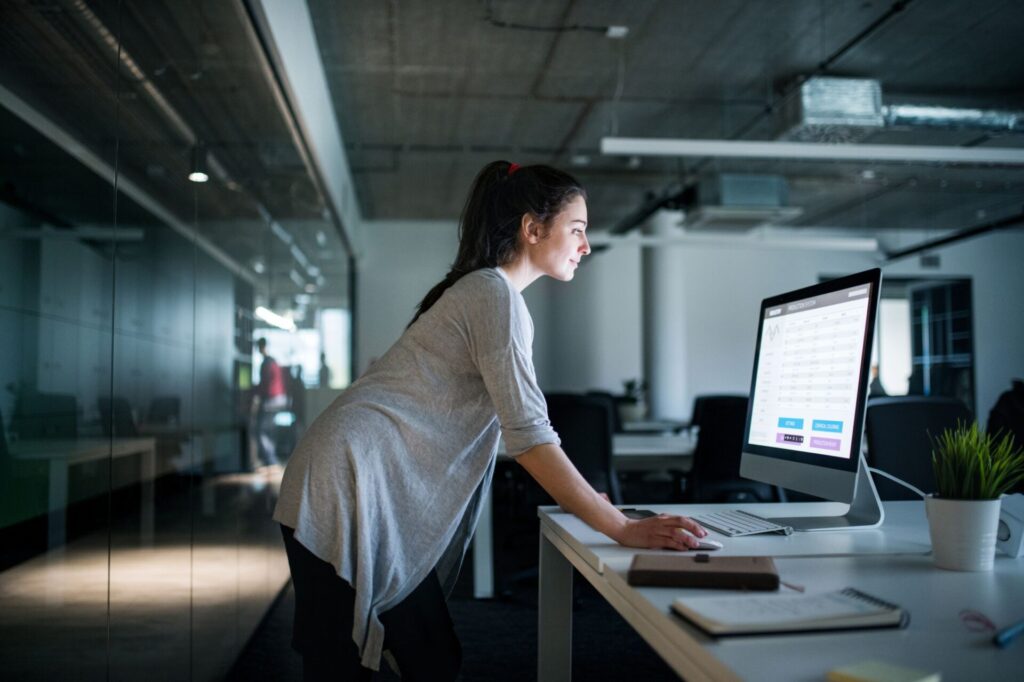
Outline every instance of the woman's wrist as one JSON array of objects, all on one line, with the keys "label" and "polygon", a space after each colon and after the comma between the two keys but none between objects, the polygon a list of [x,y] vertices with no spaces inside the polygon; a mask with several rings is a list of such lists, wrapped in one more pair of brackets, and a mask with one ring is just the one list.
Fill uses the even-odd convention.
[{"label": "woman's wrist", "polygon": [[619,544],[624,544],[631,520],[616,510],[619,518],[613,519],[611,531],[606,533],[609,537]]}]

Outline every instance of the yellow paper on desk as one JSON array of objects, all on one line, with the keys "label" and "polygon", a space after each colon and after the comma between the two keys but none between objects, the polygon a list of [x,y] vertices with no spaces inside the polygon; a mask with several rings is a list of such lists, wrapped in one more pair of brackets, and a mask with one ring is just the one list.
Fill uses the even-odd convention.
[{"label": "yellow paper on desk", "polygon": [[828,671],[826,678],[827,682],[940,682],[941,678],[940,673],[930,673],[921,670],[895,665],[881,661],[869,660],[860,663]]}]

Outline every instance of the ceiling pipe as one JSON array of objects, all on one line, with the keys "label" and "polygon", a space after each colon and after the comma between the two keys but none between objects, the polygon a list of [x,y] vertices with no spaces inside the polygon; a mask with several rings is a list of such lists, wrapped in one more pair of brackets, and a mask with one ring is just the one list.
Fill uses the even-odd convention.
[{"label": "ceiling pipe", "polygon": [[688,185],[684,187],[674,184],[659,193],[649,192],[643,204],[622,219],[609,230],[610,234],[616,235],[625,234],[644,222],[660,209],[667,208],[677,209],[690,207],[696,200],[696,186]]},{"label": "ceiling pipe", "polygon": [[833,237],[791,237],[779,235],[766,236],[761,234],[739,236],[681,233],[667,236],[642,236],[638,235],[618,236],[596,233],[589,237],[590,245],[598,247],[610,247],[631,245],[648,248],[682,244],[702,246],[735,248],[830,251],[879,252],[878,240],[873,238]]},{"label": "ceiling pipe", "polygon": [[891,263],[897,260],[948,245],[984,234],[1009,228],[1024,224],[1024,206],[1021,213],[962,230],[951,235],[933,240],[905,249],[886,253],[886,262]]},{"label": "ceiling pipe", "polygon": [[1024,112],[1019,111],[945,107],[908,104],[895,104],[882,107],[882,115],[886,126],[896,127],[962,130],[972,130],[1015,133],[1024,132]]}]

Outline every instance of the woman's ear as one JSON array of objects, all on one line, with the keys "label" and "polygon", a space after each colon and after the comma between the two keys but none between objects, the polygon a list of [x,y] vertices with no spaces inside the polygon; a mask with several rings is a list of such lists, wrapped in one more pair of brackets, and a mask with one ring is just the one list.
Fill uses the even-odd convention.
[{"label": "woman's ear", "polygon": [[542,238],[542,225],[531,213],[525,213],[522,217],[521,222],[520,231],[523,242],[527,244],[536,244],[540,242]]}]

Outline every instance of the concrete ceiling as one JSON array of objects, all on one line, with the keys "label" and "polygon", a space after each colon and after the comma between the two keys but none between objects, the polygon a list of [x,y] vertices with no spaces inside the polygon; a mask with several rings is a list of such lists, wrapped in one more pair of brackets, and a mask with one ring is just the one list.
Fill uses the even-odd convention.
[{"label": "concrete ceiling", "polygon": [[[1008,211],[1021,212],[1024,201],[1024,172],[1019,168],[939,168],[926,166],[692,159],[630,159],[599,154],[602,135],[767,140],[776,136],[776,113],[802,74],[878,78],[888,101],[1024,110],[1023,4],[1019,2],[915,1],[910,2],[576,1],[463,0],[403,2],[309,0],[318,40],[365,217],[451,219],[458,215],[471,179],[482,164],[497,157],[521,163],[548,162],[574,171],[589,189],[592,223],[598,229],[612,225],[642,203],[646,192],[721,172],[779,173],[790,182],[789,202],[805,210],[794,224],[833,227],[957,229]],[[1024,135],[997,135],[960,131],[884,131],[862,140],[877,143],[1024,147]],[[625,40],[609,39],[604,32],[609,25],[629,28]]]},{"label": "concrete ceiling", "polygon": [[[613,0],[308,0],[327,80],[365,219],[456,219],[475,171],[491,159],[553,164],[573,171],[588,188],[593,229],[609,228],[642,204],[648,193],[730,172],[779,174],[789,182],[788,203],[803,210],[793,225],[878,231],[890,228],[958,230],[1023,211],[1024,169],[826,162],[604,157],[598,149],[603,136],[774,140],[777,112],[802,75],[878,78],[887,101],[1024,110],[1024,4],[1018,1],[912,0],[908,2],[783,0],[777,2]],[[279,290],[286,290],[294,260],[268,227],[272,219],[291,231],[303,252],[327,275],[344,280],[344,248],[325,215],[325,204],[275,98],[276,85],[261,66],[244,0],[154,0],[140,4],[85,0],[11,0],[0,5],[0,85],[25,100],[101,158],[116,160],[119,172],[246,267],[268,259]],[[5,110],[0,115],[0,198],[53,225],[102,224],[112,221],[110,189],[63,149]],[[882,130],[862,140],[875,143],[1024,147],[1024,134],[953,131]],[[185,180],[193,143],[183,127],[203,141],[225,174],[198,188]],[[119,220],[141,226],[158,223],[146,209],[126,199],[120,203]],[[625,39],[607,38],[608,26],[627,27]],[[125,68],[127,54],[137,70]]]}]

